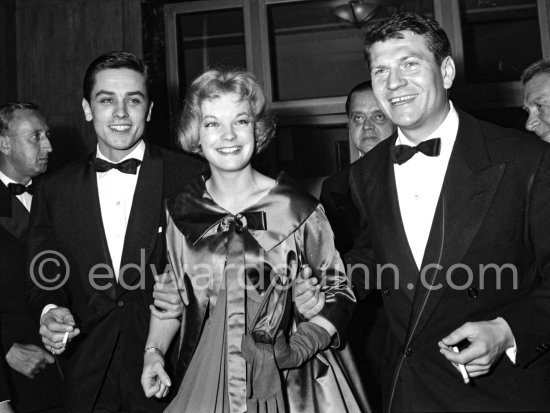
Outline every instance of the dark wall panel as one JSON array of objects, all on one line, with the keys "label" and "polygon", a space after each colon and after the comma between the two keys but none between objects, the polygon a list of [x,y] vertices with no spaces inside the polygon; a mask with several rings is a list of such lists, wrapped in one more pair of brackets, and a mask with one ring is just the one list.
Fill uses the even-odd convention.
[{"label": "dark wall panel", "polygon": [[13,0],[2,0],[0,3],[0,54],[1,58],[0,71],[0,102],[13,101],[16,97],[16,60],[15,47],[16,43],[15,38],[15,6]]},{"label": "dark wall panel", "polygon": [[142,56],[141,31],[141,7],[140,0],[18,0],[16,5],[17,99],[33,101],[39,105],[49,121],[52,132],[52,143],[54,150],[51,167],[55,167],[83,154],[94,147],[96,140],[91,125],[85,122],[81,108],[82,92],[82,79],[86,68],[91,61],[100,54],[112,50],[127,50]]}]

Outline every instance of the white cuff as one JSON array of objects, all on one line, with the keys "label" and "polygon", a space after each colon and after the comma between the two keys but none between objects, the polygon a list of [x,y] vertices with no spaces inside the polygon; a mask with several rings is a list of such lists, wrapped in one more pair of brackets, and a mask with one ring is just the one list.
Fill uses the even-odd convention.
[{"label": "white cuff", "polygon": [[56,308],[59,306],[52,304],[48,304],[50,305],[46,305],[42,311],[41,314],[39,322],[39,324],[41,320],[44,315],[50,310],[54,308]]},{"label": "white cuff", "polygon": [[510,360],[513,364],[516,364],[517,347],[516,342],[514,337],[514,346],[506,350],[506,354]]}]

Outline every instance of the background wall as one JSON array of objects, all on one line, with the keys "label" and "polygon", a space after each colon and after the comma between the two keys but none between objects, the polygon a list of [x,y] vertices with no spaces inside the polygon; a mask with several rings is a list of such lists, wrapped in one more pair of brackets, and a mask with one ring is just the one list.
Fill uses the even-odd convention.
[{"label": "background wall", "polygon": [[6,102],[16,98],[16,90],[15,47],[15,9],[14,0],[0,0],[0,56],[2,57],[0,61],[0,102]]},{"label": "background wall", "polygon": [[[188,0],[0,0],[0,102],[15,100],[33,101],[39,105],[46,116],[51,128],[54,149],[50,169],[61,165],[86,153],[94,148],[96,140],[92,126],[84,120],[81,107],[82,93],[82,78],[89,63],[100,54],[113,50],[128,50],[151,63],[157,76],[153,96],[155,103],[152,121],[148,128],[148,136],[153,142],[168,147],[173,146],[173,133],[169,116],[166,74],[166,58],[163,8],[165,4]],[[287,162],[294,152],[295,167],[319,162],[315,157],[308,160],[303,157],[315,152],[302,148],[304,132],[287,140],[296,143],[291,152],[287,145],[266,152],[266,159],[260,163],[276,171],[283,167],[294,172],[299,177],[302,173]],[[466,103],[465,107],[478,116],[502,125],[522,129],[527,115],[518,107],[475,107],[476,100],[484,93],[469,97],[464,102],[457,98],[457,103]],[[313,127],[306,130],[317,137],[318,146],[323,144],[322,136]],[[280,132],[284,134],[284,116],[280,116]],[[326,145],[334,152],[334,143],[331,137]],[[329,170],[323,171],[325,175],[332,172],[332,165]],[[340,124],[343,135],[345,141],[345,128]],[[282,153],[271,156],[275,151]]]},{"label": "background wall", "polygon": [[[16,99],[35,102],[40,106],[50,125],[54,150],[50,167],[55,167],[86,153],[94,147],[96,140],[91,124],[85,122],[81,108],[83,75],[89,63],[100,54],[113,50],[128,50],[142,57],[142,33],[140,0],[19,0],[12,2],[13,14],[6,19],[15,22],[15,28],[11,29],[15,39],[15,48],[11,49],[11,44],[5,47],[13,51],[16,75],[10,71],[1,74],[1,84],[7,79],[8,89],[0,89],[2,101],[14,99],[11,89],[16,83]],[[4,16],[5,5],[3,1],[0,15]]]}]

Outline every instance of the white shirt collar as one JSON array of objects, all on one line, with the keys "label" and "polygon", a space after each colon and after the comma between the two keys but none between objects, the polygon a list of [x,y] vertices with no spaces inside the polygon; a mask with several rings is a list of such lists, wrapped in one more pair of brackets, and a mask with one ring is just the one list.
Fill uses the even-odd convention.
[{"label": "white shirt collar", "polygon": [[[20,183],[16,181],[6,175],[1,171],[0,172],[0,179],[4,184],[7,188],[8,184],[13,183],[19,184]],[[27,185],[25,186],[31,185],[32,183],[32,178]]]},{"label": "white shirt collar", "polygon": [[[143,139],[141,139],[137,146],[128,154],[123,158],[119,161],[113,163],[119,163],[124,161],[127,159],[134,158],[143,161],[144,154],[146,145]],[[109,162],[114,162],[108,158],[101,152],[98,143],[97,148],[97,157],[101,159],[105,160]]]},{"label": "white shirt collar", "polygon": [[[458,131],[459,121],[458,114],[452,102],[449,100],[450,109],[445,119],[435,131],[423,140],[423,141],[435,138],[441,138],[441,154],[450,154],[454,145]],[[396,144],[403,144],[413,146],[417,145],[404,135],[400,128],[398,128],[398,135]]]}]

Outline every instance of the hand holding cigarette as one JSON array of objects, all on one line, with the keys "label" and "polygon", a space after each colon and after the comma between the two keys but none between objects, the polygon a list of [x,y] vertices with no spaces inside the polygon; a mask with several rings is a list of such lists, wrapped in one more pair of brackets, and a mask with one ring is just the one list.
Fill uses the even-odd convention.
[{"label": "hand holding cigarette", "polygon": [[[489,373],[494,364],[502,357],[509,357],[504,353],[509,349],[514,348],[515,344],[514,336],[507,322],[503,318],[499,317],[493,320],[473,322],[467,322],[462,325],[445,337],[438,343],[440,348],[440,353],[458,369],[464,377],[462,369],[468,374],[469,380]],[[454,345],[458,347],[458,353],[453,349]]]},{"label": "hand holding cigarette", "polygon": [[71,340],[80,334],[80,330],[76,327],[76,323],[69,309],[61,307],[57,307],[51,309],[43,315],[40,321],[40,332],[44,345],[51,353],[55,355],[63,353]]},{"label": "hand holding cigarette", "polygon": [[459,355],[460,353],[458,346],[449,346],[440,341],[438,344],[440,348],[440,352],[447,358],[460,373],[465,384],[470,384],[470,376],[466,368],[465,364],[459,362],[455,360],[450,360],[447,354],[450,353],[455,355]]},{"label": "hand holding cigarette", "polygon": [[[457,363],[460,372],[462,376],[464,383],[467,384],[470,382],[470,378],[468,373],[464,365],[459,363],[458,365]],[[453,346],[452,349],[455,353],[459,353],[459,350],[457,346]]]}]

